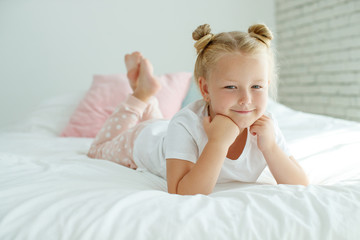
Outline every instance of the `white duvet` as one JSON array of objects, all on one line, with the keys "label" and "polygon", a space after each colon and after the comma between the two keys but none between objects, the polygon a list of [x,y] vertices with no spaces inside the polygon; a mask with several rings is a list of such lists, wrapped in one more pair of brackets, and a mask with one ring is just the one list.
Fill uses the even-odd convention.
[{"label": "white duvet", "polygon": [[135,171],[109,161],[92,159],[85,156],[93,139],[79,138],[61,138],[57,136],[65,125],[80,96],[64,96],[45,103],[30,116],[18,125],[0,134],[0,240],[31,239],[38,240],[47,239],[101,240],[122,239],[297,239],[360,239],[360,124],[348,121],[294,111],[280,104],[270,103],[269,109],[276,117],[293,153],[309,176],[311,183],[309,187],[285,185],[276,185],[267,168],[256,183],[248,184],[237,182],[218,185],[211,195],[180,196],[166,193],[166,181],[147,172]]}]

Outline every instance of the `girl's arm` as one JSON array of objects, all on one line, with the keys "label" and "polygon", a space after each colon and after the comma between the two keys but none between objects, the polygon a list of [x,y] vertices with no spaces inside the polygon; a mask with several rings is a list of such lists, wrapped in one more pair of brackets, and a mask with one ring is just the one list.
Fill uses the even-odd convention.
[{"label": "girl's arm", "polygon": [[196,164],[191,162],[177,159],[167,159],[167,172],[168,192],[184,195],[205,194],[205,195],[210,194],[213,190],[217,181],[222,165],[227,153],[227,150],[215,143],[208,142],[205,147]]},{"label": "girl's arm", "polygon": [[250,127],[250,131],[253,135],[257,135],[257,139],[258,147],[262,152],[270,170],[275,179],[278,184],[308,185],[309,183],[307,176],[302,168],[292,156],[287,156],[277,144],[275,140],[274,128],[273,127],[272,120],[268,117],[264,115],[260,118]]},{"label": "girl's arm", "polygon": [[269,152],[262,152],[266,160],[270,170],[275,179],[278,184],[285,184],[302,185],[307,186],[309,183],[308,179],[304,171],[294,158],[293,156],[287,156],[276,144],[273,149]]},{"label": "girl's arm", "polygon": [[208,141],[203,151],[195,164],[191,162],[178,159],[167,159],[167,174],[168,192],[184,195],[205,194],[209,194],[213,191],[229,148],[239,134],[239,129],[235,123],[228,117],[217,115],[210,123],[209,118],[204,118],[204,128],[208,137]]}]

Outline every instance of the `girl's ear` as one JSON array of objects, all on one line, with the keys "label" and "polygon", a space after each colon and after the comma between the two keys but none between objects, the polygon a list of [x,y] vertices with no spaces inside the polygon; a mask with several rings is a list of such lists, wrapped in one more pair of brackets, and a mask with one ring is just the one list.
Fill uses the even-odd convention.
[{"label": "girl's ear", "polygon": [[209,97],[208,84],[205,78],[201,76],[198,80],[199,86],[200,91],[205,101],[207,101],[207,100]]}]

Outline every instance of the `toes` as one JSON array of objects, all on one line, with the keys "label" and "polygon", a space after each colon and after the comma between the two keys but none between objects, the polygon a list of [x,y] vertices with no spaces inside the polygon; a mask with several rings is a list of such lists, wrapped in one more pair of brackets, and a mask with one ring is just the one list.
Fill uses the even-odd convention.
[{"label": "toes", "polygon": [[142,54],[139,52],[134,52],[130,54],[125,54],[125,55],[124,59],[126,64],[135,65],[139,64],[143,58]]},{"label": "toes", "polygon": [[137,52],[134,52],[130,55],[133,60],[136,64],[139,64],[143,58],[142,54],[141,53],[136,51]]},{"label": "toes", "polygon": [[135,57],[140,59],[143,58],[142,54],[140,52],[136,51],[132,53],[133,57],[134,55]]},{"label": "toes", "polygon": [[130,54],[126,54],[124,57],[125,62],[127,62],[129,60]]}]

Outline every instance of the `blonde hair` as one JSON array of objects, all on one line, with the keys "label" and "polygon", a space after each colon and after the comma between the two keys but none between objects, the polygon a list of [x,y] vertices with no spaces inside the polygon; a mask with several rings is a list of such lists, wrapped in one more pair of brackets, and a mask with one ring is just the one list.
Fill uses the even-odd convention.
[{"label": "blonde hair", "polygon": [[277,95],[277,75],[275,59],[273,51],[271,47],[271,40],[273,39],[273,35],[267,26],[262,24],[257,24],[250,26],[247,33],[238,31],[229,32],[225,32],[217,34],[212,34],[210,26],[207,24],[199,26],[192,34],[193,39],[196,40],[195,46],[198,56],[195,64],[194,77],[197,84],[200,77],[208,78],[212,68],[214,67],[220,57],[226,54],[240,52],[246,54],[251,54],[266,53],[268,57],[270,70],[269,75],[270,84],[269,89],[270,96],[275,99]]}]

